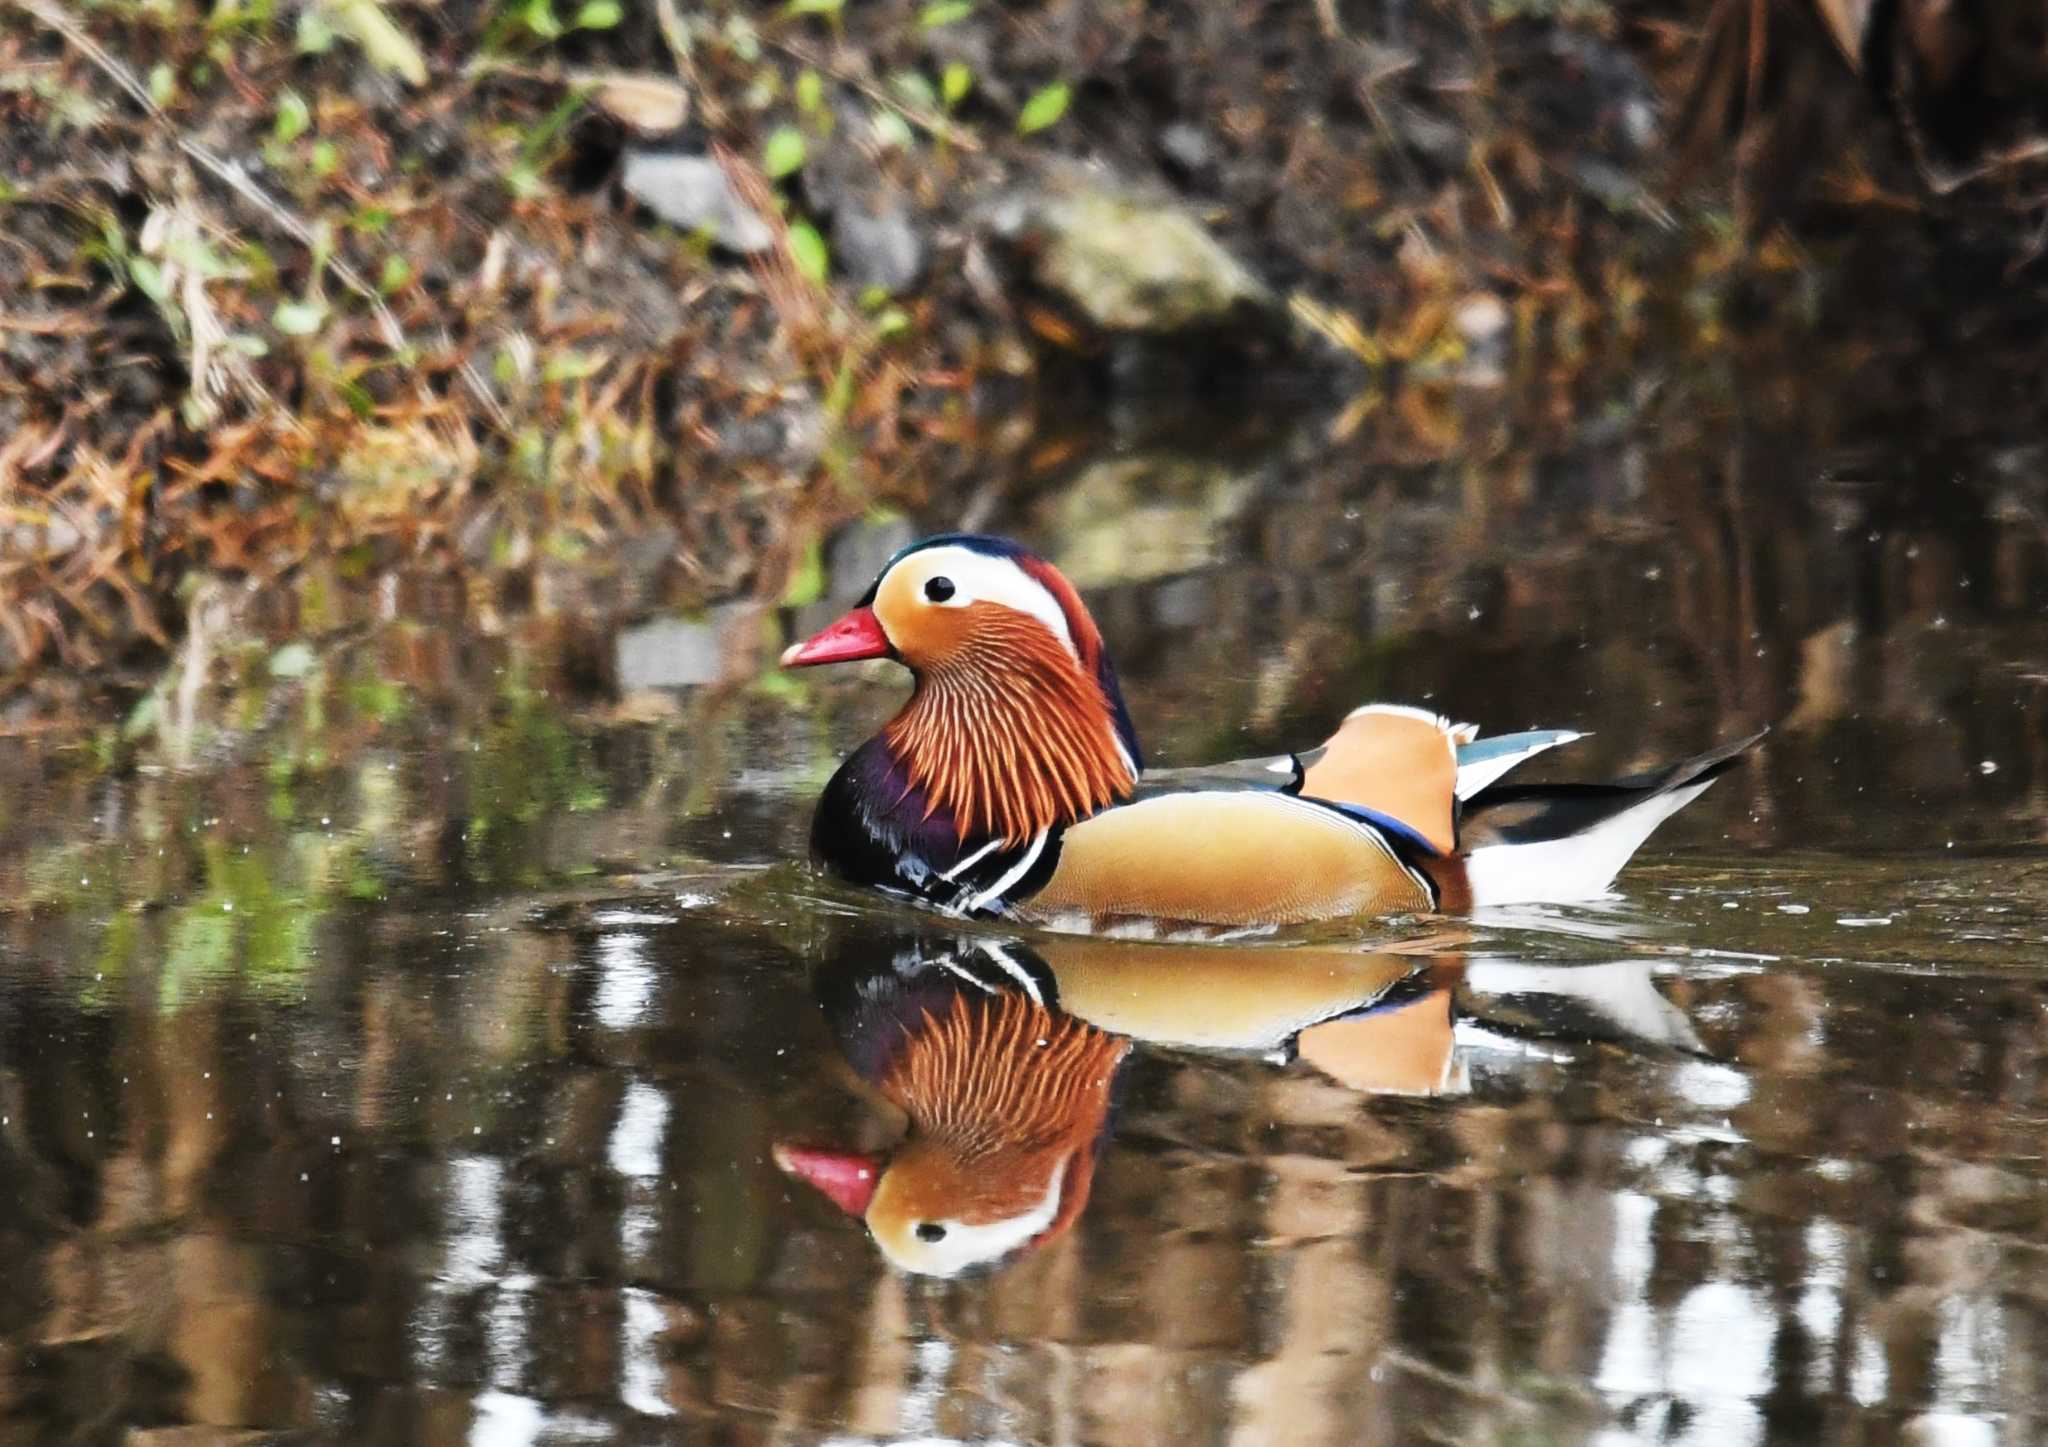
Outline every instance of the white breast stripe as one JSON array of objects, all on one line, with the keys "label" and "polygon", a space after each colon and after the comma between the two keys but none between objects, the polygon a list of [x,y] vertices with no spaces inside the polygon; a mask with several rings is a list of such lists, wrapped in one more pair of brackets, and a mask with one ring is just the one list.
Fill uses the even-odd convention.
[{"label": "white breast stripe", "polygon": [[1040,830],[1020,861],[987,889],[972,897],[963,908],[968,913],[979,911],[993,901],[1000,901],[1003,895],[1025,877],[1036,863],[1042,852],[1050,830]]},{"label": "white breast stripe", "polygon": [[984,943],[981,947],[983,953],[990,958],[1008,975],[1013,979],[1035,1004],[1044,1005],[1043,995],[1037,983],[1026,969],[998,944]]},{"label": "white breast stripe", "polygon": [[999,847],[1003,841],[999,837],[992,840],[938,876],[943,882],[952,882],[961,874]]},{"label": "white breast stripe", "polygon": [[949,956],[939,956],[935,962],[942,968],[985,994],[993,995],[997,993],[996,989]]}]

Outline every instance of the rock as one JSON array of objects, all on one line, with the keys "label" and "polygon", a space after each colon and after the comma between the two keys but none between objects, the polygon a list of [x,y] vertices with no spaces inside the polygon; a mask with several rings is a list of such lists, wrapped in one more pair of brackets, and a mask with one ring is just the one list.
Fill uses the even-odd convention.
[{"label": "rock", "polygon": [[1463,299],[1452,312],[1452,324],[1465,343],[1466,357],[1463,372],[1465,381],[1492,385],[1504,380],[1511,336],[1512,314],[1504,302],[1492,293],[1478,292]]},{"label": "rock", "polygon": [[704,231],[723,249],[743,254],[759,253],[774,246],[774,231],[732,188],[722,168],[708,156],[629,151],[625,155],[621,182],[627,192],[666,222],[689,231]]},{"label": "rock", "polygon": [[620,632],[616,639],[615,669],[620,691],[709,685],[748,676],[760,647],[763,609],[758,603],[742,602],[718,606],[698,618],[658,617]]},{"label": "rock", "polygon": [[1088,589],[1192,574],[1213,563],[1224,523],[1240,512],[1250,492],[1249,479],[1224,465],[1161,453],[1108,459],[1089,465],[1049,503],[1050,532],[1062,540],[1054,561],[1077,587]]},{"label": "rock", "polygon": [[825,543],[823,562],[825,576],[822,596],[796,610],[791,625],[792,639],[804,638],[833,622],[859,599],[887,563],[920,534],[909,520],[894,514],[881,514],[851,523],[833,534]]},{"label": "rock", "polygon": [[1506,332],[1512,320],[1508,307],[1496,296],[1482,292],[1472,294],[1459,303],[1453,314],[1454,325],[1469,344],[1481,344],[1498,341]]},{"label": "rock", "polygon": [[893,514],[882,514],[854,522],[838,531],[826,543],[824,560],[826,577],[824,595],[800,615],[798,622],[804,634],[827,625],[863,594],[895,554],[918,537],[917,529],[906,518]]},{"label": "rock", "polygon": [[1208,173],[1215,165],[1215,149],[1206,132],[1199,127],[1185,122],[1176,122],[1166,126],[1159,134],[1158,145],[1161,152],[1168,160],[1190,176]]},{"label": "rock", "polygon": [[1169,202],[1151,199],[1092,179],[1069,178],[1045,189],[1013,195],[985,214],[991,232],[1021,247],[1039,284],[1069,301],[1090,321],[1105,331],[1158,334],[1221,326],[1273,308],[1273,294],[1211,236],[1199,221]]},{"label": "rock", "polygon": [[892,294],[910,290],[922,277],[925,265],[925,247],[902,206],[887,202],[877,205],[857,203],[840,206],[834,213],[832,227],[833,249],[847,277],[859,288],[878,287]]}]

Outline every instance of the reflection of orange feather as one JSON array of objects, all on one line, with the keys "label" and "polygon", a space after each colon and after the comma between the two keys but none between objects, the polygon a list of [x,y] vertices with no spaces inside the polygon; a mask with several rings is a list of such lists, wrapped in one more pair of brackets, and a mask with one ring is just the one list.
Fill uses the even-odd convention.
[{"label": "reflection of orange feather", "polygon": [[921,673],[915,695],[886,731],[888,742],[934,810],[951,813],[963,838],[996,836],[1015,846],[1054,824],[1077,821],[1129,795],[1134,780],[1118,744],[1102,687],[1038,621],[1003,609],[991,609],[953,656]]},{"label": "reflection of orange feather", "polygon": [[916,1141],[891,1163],[891,1175],[920,1177],[897,1182],[911,1205],[924,1214],[970,1221],[998,1219],[1016,1213],[1043,1192],[1054,1169],[1066,1167],[1059,1212],[1044,1236],[1066,1229],[1085,1204],[1092,1179],[1095,1140],[1106,1124],[1111,1083],[1130,1046],[1128,1041],[1040,1005],[1019,994],[988,998],[957,997],[944,1015],[929,1013],[911,1033],[896,1067],[880,1082],[881,1091],[909,1115]]},{"label": "reflection of orange feather", "polygon": [[1455,1066],[1451,988],[1448,984],[1398,1008],[1326,1021],[1302,1030],[1297,1043],[1299,1057],[1352,1089],[1364,1092],[1430,1095],[1445,1092],[1459,1078]]}]

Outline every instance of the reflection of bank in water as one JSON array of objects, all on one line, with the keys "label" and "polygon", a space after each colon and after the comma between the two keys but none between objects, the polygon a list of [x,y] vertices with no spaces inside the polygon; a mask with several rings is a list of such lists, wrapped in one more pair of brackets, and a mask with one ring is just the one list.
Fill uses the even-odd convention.
[{"label": "reflection of bank in water", "polygon": [[886,1258],[906,1272],[950,1276],[1044,1245],[1070,1228],[1086,1206],[1100,1152],[1109,1137],[1117,1080],[1134,1044],[1258,1055],[1281,1067],[1299,1061],[1357,1091],[1425,1096],[1466,1092],[1472,1052],[1597,1042],[1696,1053],[1701,1047],[1684,1015],[1653,987],[1649,962],[1541,967],[1488,959],[1310,948],[1169,945],[1051,936],[1024,942],[987,936],[935,935],[912,940],[850,942],[816,976],[816,992],[848,1064],[877,1102],[902,1119],[902,1140],[884,1156],[788,1142],[776,1146],[777,1164],[865,1221]]}]

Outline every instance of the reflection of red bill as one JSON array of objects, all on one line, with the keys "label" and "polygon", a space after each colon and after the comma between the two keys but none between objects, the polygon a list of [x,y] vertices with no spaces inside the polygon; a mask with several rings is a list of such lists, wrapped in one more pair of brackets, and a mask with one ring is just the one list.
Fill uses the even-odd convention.
[{"label": "reflection of red bill", "polygon": [[785,1173],[802,1180],[821,1192],[850,1215],[863,1217],[875,1192],[880,1172],[880,1161],[862,1154],[781,1143],[775,1143],[772,1154],[776,1165]]}]

